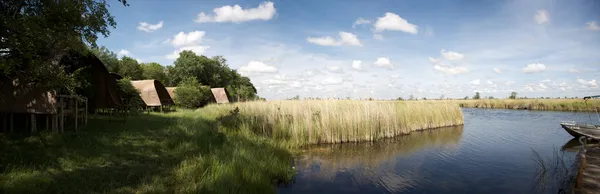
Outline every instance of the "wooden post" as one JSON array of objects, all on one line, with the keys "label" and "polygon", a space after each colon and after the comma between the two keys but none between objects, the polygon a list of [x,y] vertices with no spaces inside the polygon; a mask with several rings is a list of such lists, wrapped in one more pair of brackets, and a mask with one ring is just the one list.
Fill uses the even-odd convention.
[{"label": "wooden post", "polygon": [[36,131],[36,119],[35,114],[30,114],[31,116],[31,121],[30,119],[31,125],[31,133],[35,133]]},{"label": "wooden post", "polygon": [[64,98],[62,97],[60,97],[60,106],[61,104],[60,113],[59,123],[60,127],[60,132],[64,132]]},{"label": "wooden post", "polygon": [[75,130],[77,133],[78,127],[78,114],[79,110],[78,105],[78,100],[74,100],[75,102],[75,106],[73,107],[74,109],[74,114],[75,120],[74,118],[75,126]]}]

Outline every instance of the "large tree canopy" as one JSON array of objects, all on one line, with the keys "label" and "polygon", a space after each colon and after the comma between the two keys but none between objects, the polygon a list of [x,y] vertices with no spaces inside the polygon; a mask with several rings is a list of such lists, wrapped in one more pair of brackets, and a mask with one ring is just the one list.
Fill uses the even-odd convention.
[{"label": "large tree canopy", "polygon": [[[65,82],[65,79],[69,79],[71,72],[66,72],[58,63],[59,59],[71,50],[83,50],[88,45],[95,46],[99,34],[107,37],[110,33],[109,28],[117,26],[115,21],[108,11],[106,0],[57,1],[53,0],[8,0],[0,2],[0,76],[1,80],[11,80],[18,79],[22,82],[31,83],[44,87],[59,88],[70,82]],[[123,5],[127,5],[126,0],[119,0]]]},{"label": "large tree canopy", "polygon": [[164,67],[158,63],[153,62],[151,63],[145,63],[141,64],[143,75],[141,76],[145,79],[152,79],[159,80],[162,84],[167,84],[167,76],[166,71]]}]

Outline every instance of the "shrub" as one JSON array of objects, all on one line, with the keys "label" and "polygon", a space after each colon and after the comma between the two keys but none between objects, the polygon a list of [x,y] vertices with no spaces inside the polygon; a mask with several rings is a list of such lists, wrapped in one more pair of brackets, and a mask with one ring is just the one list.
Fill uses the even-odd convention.
[{"label": "shrub", "polygon": [[131,77],[127,77],[117,81],[117,86],[119,90],[120,95],[125,106],[126,110],[132,111],[136,111],[140,109],[139,108],[143,106],[143,102],[140,96],[140,92],[131,84]]},{"label": "shrub", "polygon": [[201,107],[209,103],[210,98],[212,94],[211,95],[210,87],[206,86],[202,86],[195,77],[188,77],[181,81],[178,87],[174,90],[175,98],[175,102],[180,106],[187,108],[196,108]]}]

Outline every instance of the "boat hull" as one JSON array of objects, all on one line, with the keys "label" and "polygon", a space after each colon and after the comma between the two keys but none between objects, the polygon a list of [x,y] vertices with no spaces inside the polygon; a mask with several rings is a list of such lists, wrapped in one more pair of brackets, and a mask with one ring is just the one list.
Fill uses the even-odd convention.
[{"label": "boat hull", "polygon": [[600,126],[594,125],[575,124],[571,123],[561,123],[562,128],[568,133],[574,137],[577,138],[584,136],[587,137],[596,137],[599,133],[600,135]]}]

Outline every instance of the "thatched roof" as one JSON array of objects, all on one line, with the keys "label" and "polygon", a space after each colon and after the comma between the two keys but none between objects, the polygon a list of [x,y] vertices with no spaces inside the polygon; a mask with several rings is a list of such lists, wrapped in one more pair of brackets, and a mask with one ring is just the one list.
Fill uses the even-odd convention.
[{"label": "thatched roof", "polygon": [[178,87],[166,87],[166,89],[172,99],[174,99],[174,90]]},{"label": "thatched roof", "polygon": [[215,100],[218,104],[225,103],[229,103],[228,95],[225,88],[211,88],[211,91],[215,99]]},{"label": "thatched roof", "polygon": [[136,81],[132,81],[132,85],[140,92],[141,97],[144,102],[146,106],[153,106],[170,105],[174,105],[174,103],[168,92],[164,86],[160,81],[156,80],[138,80]]},{"label": "thatched roof", "polygon": [[[123,104],[118,92],[116,81],[109,73],[103,63],[94,55],[88,52],[81,53],[79,52],[72,52],[61,59],[61,63],[67,72],[73,72],[81,68],[80,75],[90,84],[87,88],[80,89],[77,93],[88,98],[88,105],[91,111],[98,108],[121,108]],[[34,85],[26,83],[21,83],[17,80],[2,80],[0,87],[0,111],[4,112],[23,113],[50,114],[56,113],[56,106],[55,91],[38,87]]]}]

